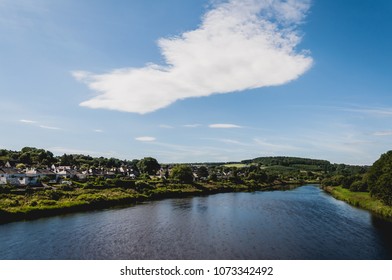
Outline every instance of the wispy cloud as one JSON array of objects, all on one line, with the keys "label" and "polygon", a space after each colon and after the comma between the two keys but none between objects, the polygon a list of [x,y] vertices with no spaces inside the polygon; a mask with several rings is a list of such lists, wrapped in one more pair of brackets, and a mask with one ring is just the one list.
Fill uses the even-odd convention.
[{"label": "wispy cloud", "polygon": [[33,120],[23,119],[19,120],[19,122],[26,124],[30,124],[40,128],[52,130],[61,130],[61,128],[52,126],[45,125]]},{"label": "wispy cloud", "polygon": [[209,127],[210,128],[228,129],[233,128],[241,128],[241,126],[234,124],[210,124]]},{"label": "wispy cloud", "polygon": [[252,146],[248,143],[244,143],[237,140],[232,139],[220,138],[204,138],[202,139],[209,140],[217,141],[219,142],[231,145],[232,145],[248,146]]},{"label": "wispy cloud", "polygon": [[158,126],[161,128],[170,129],[171,129],[175,128],[174,127],[170,125],[162,124]]},{"label": "wispy cloud", "polygon": [[101,129],[94,129],[94,132],[98,133],[102,133],[105,132]]},{"label": "wispy cloud", "polygon": [[20,122],[28,124],[33,124],[38,123],[36,121],[32,120],[21,119],[20,121],[19,119]]},{"label": "wispy cloud", "polygon": [[365,108],[358,108],[352,107],[354,108],[345,108],[342,110],[350,112],[355,112],[369,115],[374,116],[392,116],[392,108],[381,107]]},{"label": "wispy cloud", "polygon": [[140,137],[136,137],[135,140],[143,142],[153,142],[157,139],[154,137],[146,136],[142,136]]},{"label": "wispy cloud", "polygon": [[39,125],[40,128],[52,130],[59,130],[62,128],[50,126],[44,125]]},{"label": "wispy cloud", "polygon": [[377,136],[391,136],[392,134],[392,130],[388,130],[384,131],[378,131],[373,133],[372,135]]},{"label": "wispy cloud", "polygon": [[229,0],[218,4],[204,15],[198,28],[173,37],[159,39],[158,44],[166,64],[160,65],[149,63],[144,67],[116,69],[108,73],[96,74],[83,71],[72,71],[74,78],[83,82],[92,90],[98,95],[79,104],[91,108],[102,108],[143,114],[160,109],[185,98],[207,96],[220,93],[227,93],[268,86],[282,85],[296,79],[308,70],[312,64],[312,58],[305,52],[299,52],[295,49],[301,40],[295,28],[301,23],[310,5],[308,0]]},{"label": "wispy cloud", "polygon": [[200,124],[186,124],[184,125],[183,126],[183,127],[192,128],[200,127],[202,125]]}]

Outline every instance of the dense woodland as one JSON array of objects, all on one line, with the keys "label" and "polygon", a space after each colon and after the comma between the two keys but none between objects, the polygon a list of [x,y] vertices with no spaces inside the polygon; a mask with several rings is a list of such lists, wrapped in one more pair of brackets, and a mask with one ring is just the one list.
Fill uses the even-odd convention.
[{"label": "dense woodland", "polygon": [[[88,155],[66,154],[55,156],[49,151],[30,147],[26,147],[18,151],[0,150],[0,169],[6,170],[5,164],[21,171],[38,168],[49,169],[54,166],[69,166],[76,171],[90,175],[82,178],[72,177],[54,182],[42,177],[42,184],[23,189],[7,184],[0,185],[0,216],[19,219],[28,217],[29,213],[39,216],[46,211],[58,213],[67,208],[71,211],[100,208],[114,205],[131,203],[140,200],[187,195],[204,194],[228,191],[250,191],[268,189],[274,186],[289,184],[318,183],[323,186],[344,188],[353,192],[369,192],[372,196],[381,200],[387,205],[392,205],[392,151],[385,154],[371,166],[356,166],[341,164],[333,164],[325,160],[290,157],[261,157],[240,162],[218,163],[162,164],[152,157],[130,160],[122,160],[114,158],[94,157]],[[128,174],[118,170],[132,170],[132,177]],[[92,169],[100,172],[91,173]]]}]

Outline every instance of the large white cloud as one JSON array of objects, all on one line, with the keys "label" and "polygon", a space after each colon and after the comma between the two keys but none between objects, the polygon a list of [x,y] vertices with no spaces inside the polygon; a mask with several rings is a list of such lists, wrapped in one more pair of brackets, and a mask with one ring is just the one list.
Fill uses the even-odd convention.
[{"label": "large white cloud", "polygon": [[148,64],[142,68],[133,68],[117,69],[105,74],[96,74],[80,71],[72,72],[75,78],[86,83],[91,90],[95,91],[98,95],[88,100],[80,104],[91,108],[101,108],[140,113],[148,113],[167,106],[178,100],[193,97],[208,96],[212,94],[226,93],[267,86],[281,85],[297,78],[310,68],[312,60],[306,52],[299,52],[295,49],[301,38],[295,29],[302,21],[309,7],[309,0],[233,0],[216,5],[203,16],[201,25],[196,29],[182,34],[177,37],[159,39],[158,44],[167,65]]}]

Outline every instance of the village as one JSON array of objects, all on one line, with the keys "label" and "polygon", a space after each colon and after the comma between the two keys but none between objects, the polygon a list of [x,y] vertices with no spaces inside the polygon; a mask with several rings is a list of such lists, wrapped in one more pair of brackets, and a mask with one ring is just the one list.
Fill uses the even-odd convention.
[{"label": "village", "polygon": [[[53,185],[72,185],[72,181],[83,182],[94,180],[100,180],[105,181],[110,179],[133,180],[164,180],[169,179],[174,170],[180,166],[181,170],[186,170],[188,178],[186,182],[193,182],[206,181],[211,178],[216,181],[228,179],[233,175],[233,170],[229,168],[219,170],[209,175],[209,169],[204,165],[197,164],[181,165],[171,164],[159,165],[154,158],[145,158],[137,162],[149,162],[147,167],[139,163],[139,168],[135,165],[125,165],[118,167],[83,167],[67,165],[57,165],[53,164],[49,167],[42,167],[26,166],[20,163],[11,163],[7,161],[2,167],[0,164],[0,185],[7,185],[18,191],[24,191],[27,189],[33,189],[37,190],[47,187],[54,188]],[[244,176],[243,172],[235,175]],[[155,166],[150,166],[152,161]]]},{"label": "village", "polygon": [[91,168],[83,171],[76,167],[70,166],[59,166],[53,165],[49,168],[37,168],[33,167],[22,169],[14,167],[8,162],[7,162],[4,167],[0,167],[0,184],[6,184],[19,187],[32,186],[41,186],[42,182],[51,183],[63,183],[70,182],[69,179],[81,180],[82,181],[90,177],[96,177],[101,176],[105,179],[109,179],[114,178],[118,175],[134,179],[140,174],[137,171],[127,167],[113,168],[108,169],[104,168]]},{"label": "village", "polygon": [[30,147],[26,147],[19,151],[0,150],[0,186],[14,192],[23,192],[27,190],[38,190],[44,188],[55,189],[62,186],[87,187],[97,186],[100,188],[120,185],[119,180],[127,185],[142,181],[153,184],[159,181],[163,183],[183,183],[187,184],[209,182],[253,185],[286,182],[292,183],[307,180],[320,181],[326,169],[331,168],[330,162],[296,158],[261,158],[257,161],[250,160],[234,163],[203,163],[181,164],[160,164],[155,158],[149,157],[131,160],[120,160],[115,158],[93,157],[87,155],[65,154],[61,156],[55,156],[49,151]]}]

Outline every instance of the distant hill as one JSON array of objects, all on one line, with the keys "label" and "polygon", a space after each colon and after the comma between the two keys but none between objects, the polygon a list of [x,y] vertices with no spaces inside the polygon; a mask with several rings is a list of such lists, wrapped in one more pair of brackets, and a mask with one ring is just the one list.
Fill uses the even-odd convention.
[{"label": "distant hill", "polygon": [[276,156],[278,157],[260,157],[250,160],[245,160],[241,163],[253,163],[260,164],[264,166],[275,166],[290,167],[294,169],[301,169],[309,171],[331,171],[335,169],[333,164],[326,160],[313,159],[296,157]]}]

